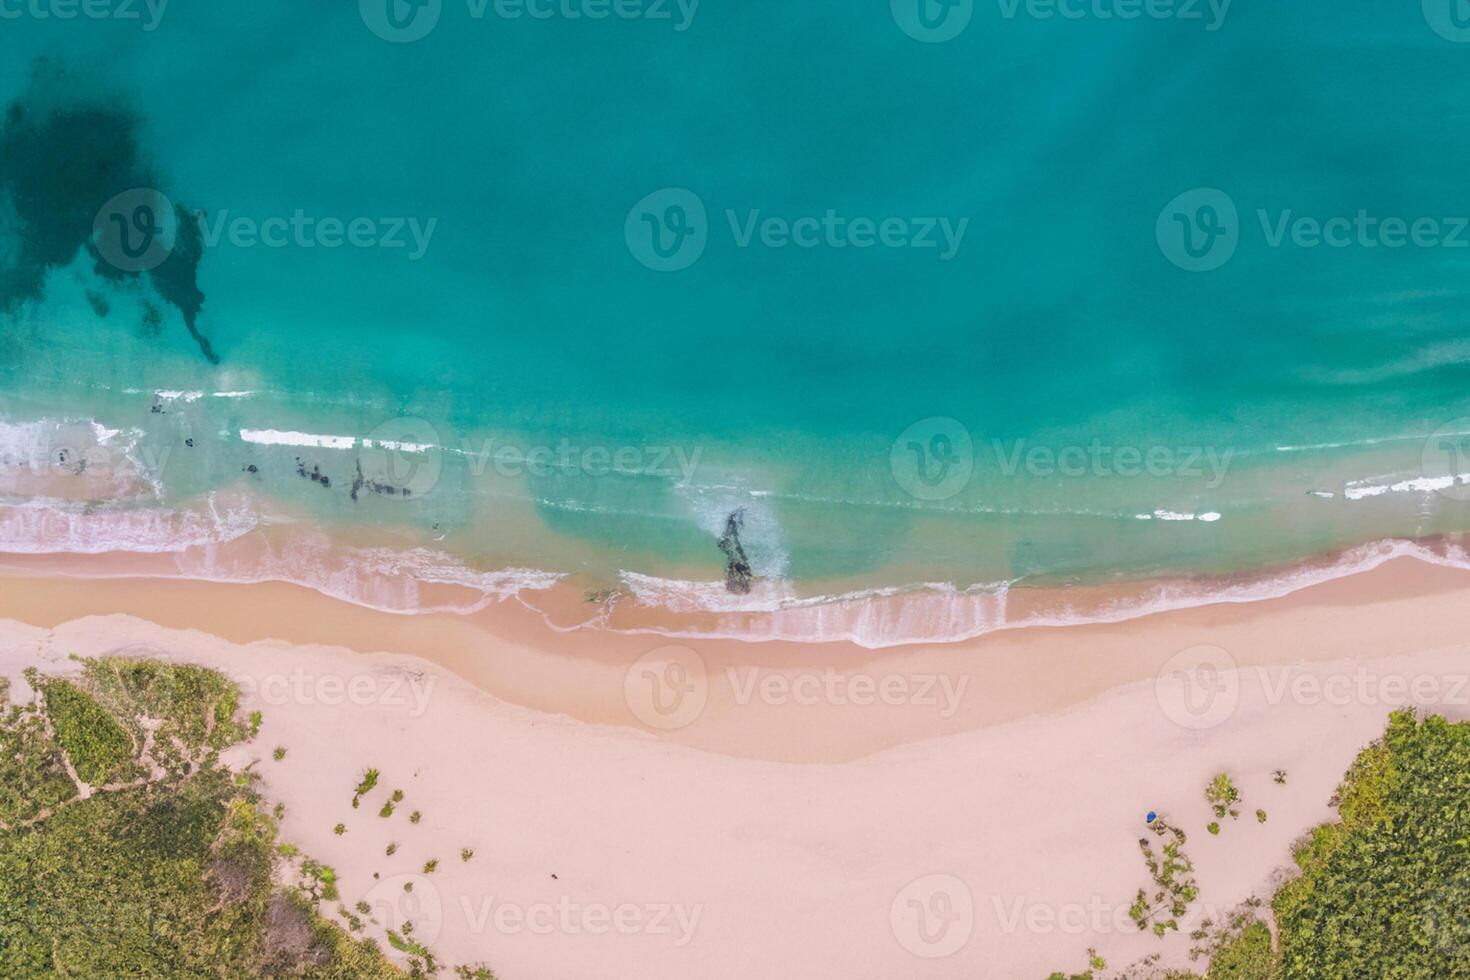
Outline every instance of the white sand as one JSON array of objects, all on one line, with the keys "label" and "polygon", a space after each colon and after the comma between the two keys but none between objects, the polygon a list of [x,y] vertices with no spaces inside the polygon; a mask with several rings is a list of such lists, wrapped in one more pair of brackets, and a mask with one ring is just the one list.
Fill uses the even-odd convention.
[{"label": "white sand", "polygon": [[[1147,876],[1137,845],[1150,807],[1188,831],[1204,909],[1267,893],[1296,836],[1332,814],[1326,803],[1347,764],[1405,698],[1391,685],[1361,687],[1360,677],[1421,678],[1418,693],[1456,719],[1470,716],[1470,645],[1439,646],[1380,661],[1314,661],[1286,678],[1338,678],[1326,697],[1295,686],[1278,693],[1284,668],[1242,668],[1239,706],[1215,727],[1193,731],[1170,720],[1152,680],[1120,686],[1087,703],[893,748],[849,761],[801,764],[760,760],[701,750],[628,727],[593,724],[501,702],[441,666],[413,657],[268,641],[237,645],[200,632],[164,629],[127,615],[75,619],[51,630],[0,619],[0,671],[16,679],[27,664],[49,671],[75,669],[65,655],[123,653],[215,666],[247,687],[245,707],[265,713],[260,737],[231,760],[258,759],[265,794],[287,805],[282,836],[339,870],[344,902],[369,901],[382,928],[403,915],[414,921],[414,935],[451,963],[485,961],[505,980],[748,978],[1044,978],[1052,969],[1080,970],[1092,945],[1116,968],[1155,951],[1185,966],[1191,919],[1165,941],[1135,931],[1126,909]],[[1223,768],[1242,790],[1242,817],[1211,838],[1202,786]],[[1343,637],[1384,611],[1363,603],[1336,618]],[[353,785],[370,765],[383,774],[357,811],[350,807]],[[921,935],[909,898],[950,918]],[[376,813],[394,787],[407,797],[389,820]],[[1431,597],[1447,610],[1464,606],[1464,589]],[[1290,772],[1285,787],[1270,779],[1277,767]],[[420,873],[430,857],[441,861],[434,875]],[[283,762],[270,759],[276,745],[289,749]]]}]

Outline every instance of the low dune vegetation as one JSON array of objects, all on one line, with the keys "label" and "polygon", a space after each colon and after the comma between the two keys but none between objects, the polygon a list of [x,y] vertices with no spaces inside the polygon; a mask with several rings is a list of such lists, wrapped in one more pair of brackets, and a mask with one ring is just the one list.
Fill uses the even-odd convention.
[{"label": "low dune vegetation", "polygon": [[[1360,977],[1423,980],[1470,977],[1470,743],[1470,722],[1453,723],[1440,716],[1419,717],[1411,710],[1392,713],[1383,736],[1359,753],[1331,800],[1339,819],[1313,828],[1293,847],[1294,868],[1267,903],[1253,898],[1218,922],[1207,921],[1192,933],[1194,958],[1206,964],[1205,980],[1341,980]],[[1198,980],[1200,973],[1158,969],[1155,957],[1118,972],[1107,972],[1096,953],[1083,973],[1053,973],[1048,980]],[[1206,794],[1218,817],[1232,816],[1240,796],[1227,775],[1213,779]],[[1162,936],[1157,915],[1147,919]],[[1277,770],[1275,782],[1285,783],[1285,772]]]},{"label": "low dune vegetation", "polygon": [[[10,980],[49,977],[292,977],[343,980],[429,976],[442,970],[430,951],[417,943],[398,946],[408,959],[406,970],[390,961],[373,939],[355,936],[322,913],[321,903],[338,901],[335,872],[278,840],[278,809],[260,798],[251,770],[233,771],[220,762],[220,751],[254,737],[260,718],[240,719],[237,688],[222,675],[202,668],[123,658],[80,660],[80,673],[62,678],[29,671],[25,677],[35,696],[28,701],[11,700],[10,684],[0,677],[0,975]],[[489,978],[487,968],[456,969],[458,975]],[[364,924],[350,913],[353,933]]]}]

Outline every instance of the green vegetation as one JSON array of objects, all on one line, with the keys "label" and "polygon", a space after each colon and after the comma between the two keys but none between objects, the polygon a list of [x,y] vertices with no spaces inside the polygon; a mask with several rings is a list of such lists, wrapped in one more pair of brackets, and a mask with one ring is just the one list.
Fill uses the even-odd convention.
[{"label": "green vegetation", "polygon": [[1287,780],[1287,771],[1280,769],[1278,769],[1273,772],[1273,779],[1276,784],[1284,785]]},{"label": "green vegetation", "polygon": [[281,761],[285,757],[287,752],[286,748],[282,746],[278,746],[273,751],[273,759],[276,761]]},{"label": "green vegetation", "polygon": [[380,809],[379,816],[385,818],[390,817],[394,811],[394,805],[392,801],[386,801]]},{"label": "green vegetation", "polygon": [[425,863],[423,870],[425,874],[433,873],[437,868],[439,861],[436,859],[431,859]]},{"label": "green vegetation", "polygon": [[1225,773],[1218,773],[1205,788],[1205,798],[1209,802],[1216,817],[1223,820],[1227,814],[1233,818],[1238,818],[1239,812],[1236,806],[1240,800],[1240,795],[1230,776]]},{"label": "green vegetation", "polygon": [[333,831],[334,834],[340,836],[346,833],[346,829],[345,824],[339,823],[334,826]]},{"label": "green vegetation", "polygon": [[468,862],[474,855],[473,849],[469,848],[463,848],[460,853],[462,862]]},{"label": "green vegetation", "polygon": [[[235,689],[220,675],[197,668],[148,661],[84,660],[82,674],[68,679],[29,677],[41,697],[34,705],[13,705],[0,684],[0,974],[10,978],[133,976],[142,977],[295,977],[327,980],[404,978],[371,940],[358,941],[320,915],[309,890],[283,885],[276,823],[258,799],[250,775],[233,773],[218,764],[217,751],[248,737],[255,724],[238,723]],[[302,868],[321,898],[336,888],[329,868]],[[85,799],[65,763],[94,791]]]},{"label": "green vegetation", "polygon": [[386,856],[392,856],[396,851],[398,846],[396,842],[390,842],[387,846],[385,852]]},{"label": "green vegetation", "polygon": [[361,798],[373,789],[378,781],[380,771],[375,768],[369,768],[365,773],[355,788],[352,803],[354,809],[359,808]]},{"label": "green vegetation", "polygon": [[1138,842],[1155,887],[1151,899],[1147,890],[1140,887],[1129,911],[1130,917],[1140,930],[1149,929],[1162,938],[1168,930],[1178,930],[1177,919],[1185,915],[1189,904],[1197,895],[1192,863],[1182,850],[1187,836],[1161,818],[1150,825],[1150,830],[1159,838],[1167,838],[1162,846],[1163,860],[1159,859],[1147,838],[1140,838]]},{"label": "green vegetation", "polygon": [[410,823],[415,824],[419,823],[421,819],[421,813],[417,810],[413,810],[409,817]]},{"label": "green vegetation", "polygon": [[42,682],[39,689],[44,697],[45,711],[57,741],[82,781],[96,787],[133,778],[138,773],[133,761],[136,748],[128,732],[85,690],[68,680],[53,679]]},{"label": "green vegetation", "polygon": [[1220,824],[1216,821],[1211,821],[1206,828],[1211,835],[1218,835],[1220,832]]},{"label": "green vegetation", "polygon": [[[1276,938],[1259,899],[1250,900],[1219,924],[1208,921],[1192,933],[1191,959],[1208,959],[1207,980],[1341,980],[1361,977],[1400,980],[1441,980],[1470,977],[1470,801],[1470,722],[1451,723],[1436,715],[1420,720],[1411,709],[1392,714],[1384,736],[1360,752],[1331,799],[1340,819],[1311,829],[1293,848],[1299,874],[1283,883],[1268,906]],[[1152,903],[1141,889],[1131,911],[1140,928],[1150,926],[1160,935],[1174,924],[1163,915],[1179,916],[1194,888],[1188,861],[1179,850],[1183,834],[1174,839],[1158,862],[1146,840],[1140,841],[1157,889]],[[1153,955],[1116,976],[1144,980],[1200,980],[1198,973],[1161,972]],[[1212,805],[1239,802],[1227,778],[1216,777],[1209,793]],[[1093,980],[1095,965],[1080,974],[1053,973],[1048,980]],[[1286,773],[1277,769],[1274,781],[1284,784]]]},{"label": "green vegetation", "polygon": [[1282,975],[1296,980],[1322,980],[1346,976],[1378,976],[1417,980],[1470,976],[1470,805],[1470,723],[1451,724],[1438,715],[1419,721],[1411,710],[1394,713],[1383,738],[1359,754],[1333,798],[1340,820],[1314,828],[1296,847],[1294,857],[1302,872],[1279,890],[1271,903],[1280,936]]}]

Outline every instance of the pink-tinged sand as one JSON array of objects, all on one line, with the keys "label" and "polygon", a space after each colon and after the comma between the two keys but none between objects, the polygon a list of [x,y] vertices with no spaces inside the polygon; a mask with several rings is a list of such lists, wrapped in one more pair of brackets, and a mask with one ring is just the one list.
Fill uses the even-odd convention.
[{"label": "pink-tinged sand", "polygon": [[[237,678],[266,718],[258,739],[231,759],[258,762],[266,794],[287,804],[283,835],[339,870],[346,905],[365,898],[379,910],[376,932],[407,914],[418,937],[450,962],[487,961],[502,978],[1034,978],[1082,968],[1090,945],[1117,967],[1154,952],[1185,966],[1192,918],[1165,941],[1134,931],[1125,910],[1147,878],[1137,844],[1150,808],[1187,830],[1201,890],[1197,913],[1267,893],[1296,836],[1331,813],[1326,803],[1343,770],[1395,706],[1417,696],[1455,718],[1470,717],[1470,573],[1404,561],[1274,600],[1165,613],[1115,625],[1015,630],[960,644],[874,652],[851,646],[689,641],[708,677],[707,705],[681,729],[648,729],[624,692],[628,668],[669,640],[589,631],[558,632],[512,600],[470,617],[378,614],[287,585],[237,586],[153,579],[0,578],[0,670],[15,679],[27,664],[74,670],[65,655],[121,652],[209,664]],[[1177,652],[1203,643],[1224,648],[1238,667],[1239,703],[1211,728],[1185,728],[1154,680]],[[754,668],[778,693],[805,673],[850,694],[853,674],[964,691],[957,703],[894,705],[767,703],[738,696]],[[1210,837],[1203,784],[1225,769],[1242,789],[1242,817]],[[911,926],[911,897],[959,918],[929,946]],[[354,811],[351,788],[366,767],[382,771],[378,788]],[[406,795],[391,819],[376,814],[394,787]]]}]

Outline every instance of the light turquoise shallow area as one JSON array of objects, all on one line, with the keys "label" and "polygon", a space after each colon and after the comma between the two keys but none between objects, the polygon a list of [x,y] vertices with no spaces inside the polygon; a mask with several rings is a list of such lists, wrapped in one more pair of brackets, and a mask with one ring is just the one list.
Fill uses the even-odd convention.
[{"label": "light turquoise shallow area", "polygon": [[[155,337],[124,295],[100,318],[84,296],[97,282],[85,259],[51,272],[44,298],[11,309],[0,349],[0,418],[95,417],[169,443],[186,411],[152,416],[153,390],[255,390],[253,398],[205,400],[186,410],[198,453],[175,455],[164,480],[177,500],[235,483],[253,461],[262,487],[331,522],[412,522],[479,563],[713,577],[724,559],[714,544],[726,514],[743,507],[756,570],[803,580],[1089,580],[1123,574],[1252,568],[1388,535],[1423,535],[1470,527],[1470,509],[1452,496],[1409,488],[1346,501],[1343,489],[1423,478],[1423,437],[1470,413],[1470,234],[1454,216],[1470,214],[1470,45],[1441,37],[1414,3],[1234,4],[1216,31],[1204,20],[1039,19],[982,1],[962,34],[926,44],[903,32],[885,1],[827,5],[703,0],[685,31],[673,20],[472,17],[464,0],[445,0],[437,26],[419,41],[394,45],[375,36],[353,5],[173,3],[152,32],[135,22],[25,19],[0,23],[0,101],[26,100],[37,57],[71,71],[67,97],[133,106],[140,144],[172,201],[222,217],[435,220],[426,249],[214,244],[198,264],[202,330],[221,358],[210,366],[172,309]],[[265,449],[239,441],[241,427],[364,435],[402,415],[427,419],[444,444],[637,448],[641,467],[666,446],[699,460],[689,477],[556,471],[492,489],[454,452],[433,490],[399,508],[351,502],[352,454]],[[953,258],[936,248],[741,246],[728,218],[822,216],[968,220]],[[647,269],[624,233],[631,208],[664,187],[688,190],[705,208],[703,255],[679,272]],[[1156,227],[1167,203],[1194,188],[1219,188],[1237,209],[1235,255],[1212,271],[1186,271]],[[1434,218],[1451,245],[1272,247],[1266,228],[1288,209],[1294,217]],[[931,417],[956,419],[973,444],[971,478],[934,500],[889,453],[901,432]],[[1163,448],[1177,473],[1005,471],[1019,440],[1023,447]],[[520,497],[553,532],[528,543],[485,530],[485,512]],[[947,454],[932,425],[917,438],[937,479]],[[296,454],[332,475],[331,493],[292,472]],[[1195,448],[1230,459],[1223,474],[1186,466]],[[14,226],[0,236],[0,264],[28,234]],[[671,221],[665,196],[645,210]]]}]

